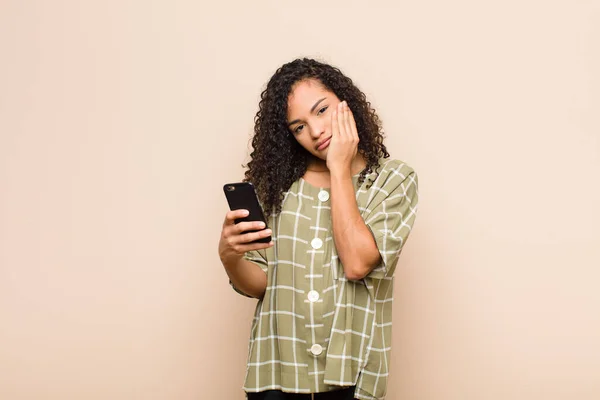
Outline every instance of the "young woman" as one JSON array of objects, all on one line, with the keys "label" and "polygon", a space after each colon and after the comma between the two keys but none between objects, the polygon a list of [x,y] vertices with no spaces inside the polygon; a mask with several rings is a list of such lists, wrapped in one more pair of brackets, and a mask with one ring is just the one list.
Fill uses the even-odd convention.
[{"label": "young woman", "polygon": [[[244,178],[254,184],[268,221],[269,229],[257,222],[234,223],[235,219],[245,216],[245,210],[227,212],[219,244],[219,254],[234,289],[241,294],[259,299],[251,329],[247,369],[244,387],[249,400],[324,399],[381,399],[385,397],[390,359],[393,278],[398,257],[414,223],[418,200],[417,177],[413,169],[402,161],[391,159],[384,145],[380,121],[364,94],[337,68],[309,59],[297,59],[278,68],[262,94],[255,120],[253,148]],[[254,239],[273,236],[270,244],[253,244]],[[253,233],[242,233],[250,230],[261,230]]]}]

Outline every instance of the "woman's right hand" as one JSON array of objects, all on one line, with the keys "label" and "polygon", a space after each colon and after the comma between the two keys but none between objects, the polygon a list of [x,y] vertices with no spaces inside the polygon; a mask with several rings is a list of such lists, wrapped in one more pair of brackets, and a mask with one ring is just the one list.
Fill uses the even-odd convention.
[{"label": "woman's right hand", "polygon": [[[243,257],[245,253],[249,251],[265,249],[273,246],[274,242],[266,243],[250,243],[256,240],[267,237],[272,233],[270,229],[265,229],[265,224],[260,221],[242,222],[235,224],[234,220],[246,217],[249,211],[241,209],[227,212],[223,225],[219,245],[219,255],[221,260],[224,264],[234,262],[236,262]],[[260,230],[257,232],[242,233],[254,230]]]}]

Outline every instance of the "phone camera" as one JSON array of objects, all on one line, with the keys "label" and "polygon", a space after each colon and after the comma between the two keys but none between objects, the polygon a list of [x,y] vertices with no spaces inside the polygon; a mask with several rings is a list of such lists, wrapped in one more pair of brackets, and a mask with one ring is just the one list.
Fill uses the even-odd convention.
[{"label": "phone camera", "polygon": [[229,191],[230,192],[235,190],[235,186],[231,185],[228,185],[227,187],[227,191]]}]

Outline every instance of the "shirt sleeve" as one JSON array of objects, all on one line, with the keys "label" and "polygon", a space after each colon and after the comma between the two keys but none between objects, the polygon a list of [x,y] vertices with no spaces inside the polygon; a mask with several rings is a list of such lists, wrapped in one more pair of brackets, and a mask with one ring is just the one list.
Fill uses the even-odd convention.
[{"label": "shirt sleeve", "polygon": [[[264,250],[253,250],[245,253],[244,258],[245,259],[256,264],[267,274],[268,268],[268,264]],[[253,297],[243,292],[233,284],[233,283],[230,279],[229,282],[234,291],[246,297],[253,298]]]},{"label": "shirt sleeve", "polygon": [[405,165],[390,169],[384,183],[379,183],[379,188],[377,180],[372,189],[377,192],[373,196],[374,200],[367,207],[367,213],[364,219],[367,226],[371,231],[381,256],[381,263],[372,270],[367,276],[371,278],[380,279],[393,276],[394,271],[401,251],[413,227],[418,207],[418,178],[415,171]]}]

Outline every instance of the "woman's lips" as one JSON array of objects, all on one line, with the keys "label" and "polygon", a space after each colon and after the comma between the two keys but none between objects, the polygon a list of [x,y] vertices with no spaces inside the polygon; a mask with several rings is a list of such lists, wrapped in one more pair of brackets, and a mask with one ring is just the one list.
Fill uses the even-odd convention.
[{"label": "woman's lips", "polygon": [[331,139],[331,137],[329,138],[324,142],[320,145],[318,146],[317,150],[321,150],[325,149],[325,148],[330,145],[329,144]]}]

